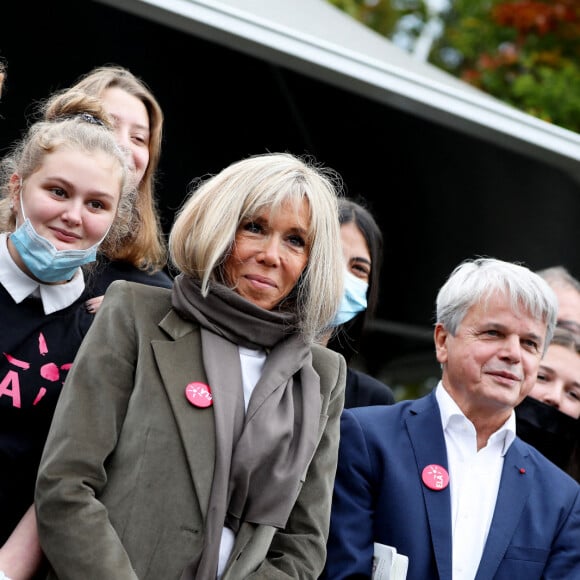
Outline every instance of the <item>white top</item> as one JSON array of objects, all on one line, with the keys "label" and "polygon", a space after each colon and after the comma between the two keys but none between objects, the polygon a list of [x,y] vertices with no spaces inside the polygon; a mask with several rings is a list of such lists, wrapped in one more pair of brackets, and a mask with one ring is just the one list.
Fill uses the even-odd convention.
[{"label": "white top", "polygon": [[515,415],[513,411],[506,423],[490,437],[486,446],[478,451],[476,431],[473,424],[463,413],[449,394],[440,381],[436,389],[436,398],[439,405],[448,459],[451,503],[452,543],[452,580],[473,580],[480,562],[493,515],[503,466],[504,456],[515,437]]},{"label": "white top", "polygon": [[29,296],[40,298],[46,315],[66,308],[75,302],[81,295],[85,287],[83,272],[80,267],[69,282],[60,284],[46,284],[35,280],[22,271],[12,258],[8,250],[7,243],[8,234],[3,232],[0,236],[0,282],[18,305]]},{"label": "white top", "polygon": [[238,348],[240,357],[245,407],[246,412],[247,410],[250,398],[255,386],[262,374],[263,369],[267,356],[266,351],[262,349],[258,350],[249,349],[238,345]]},{"label": "white top", "polygon": [[[267,356],[266,351],[262,349],[258,350],[249,349],[238,345],[241,366],[245,411],[247,411],[248,406],[251,395],[262,373]],[[223,526],[219,550],[217,578],[219,580],[223,574],[227,561],[232,550],[235,540],[235,533],[229,528]]]}]

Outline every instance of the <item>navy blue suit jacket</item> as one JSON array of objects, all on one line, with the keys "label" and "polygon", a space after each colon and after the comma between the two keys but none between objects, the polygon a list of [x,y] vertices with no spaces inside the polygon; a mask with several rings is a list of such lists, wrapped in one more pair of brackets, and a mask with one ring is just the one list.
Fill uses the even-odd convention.
[{"label": "navy blue suit jacket", "polygon": [[[425,397],[388,406],[377,406],[343,410],[339,462],[335,485],[325,578],[333,580],[371,578],[373,543],[378,542],[396,547],[398,552],[410,557],[407,580],[448,580],[452,579],[451,512],[449,487],[435,492],[422,484],[421,473],[428,464],[438,464],[449,470],[439,408],[433,392]],[[488,537],[475,580],[580,580],[580,485],[526,443],[516,437],[505,456],[498,497]]]}]

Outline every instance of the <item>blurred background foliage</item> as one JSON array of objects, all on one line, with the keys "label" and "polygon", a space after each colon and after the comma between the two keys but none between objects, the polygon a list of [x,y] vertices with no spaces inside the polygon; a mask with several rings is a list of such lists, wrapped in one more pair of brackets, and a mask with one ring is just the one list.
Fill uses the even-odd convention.
[{"label": "blurred background foliage", "polygon": [[580,132],[580,0],[327,0],[332,4],[387,38],[419,59],[427,61],[462,79],[501,100],[531,115],[573,131]]}]

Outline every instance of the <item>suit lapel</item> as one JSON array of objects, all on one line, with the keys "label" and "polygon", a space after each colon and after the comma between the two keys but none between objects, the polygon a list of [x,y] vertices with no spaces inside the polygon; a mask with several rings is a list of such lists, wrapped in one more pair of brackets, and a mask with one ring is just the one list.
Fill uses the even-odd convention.
[{"label": "suit lapel", "polygon": [[180,318],[173,310],[161,321],[160,326],[174,340],[153,340],[152,345],[154,354],[182,441],[192,477],[192,481],[200,502],[200,509],[205,520],[212,485],[215,460],[215,431],[213,407],[202,408],[196,407],[189,403],[185,395],[186,386],[193,381],[207,383],[207,379],[203,368],[200,335],[199,330],[190,323]]},{"label": "suit lapel", "polygon": [[[411,414],[406,420],[406,424],[417,462],[417,476],[422,482],[422,472],[425,467],[432,464],[436,464],[448,470],[448,466],[445,442],[442,430],[439,410],[434,394],[420,400],[410,408]],[[430,527],[431,538],[437,566],[440,578],[452,578],[451,512],[450,493],[449,486],[440,491],[432,490],[422,483],[422,490]]]},{"label": "suit lapel", "polygon": [[529,460],[527,452],[522,450],[520,442],[515,439],[505,456],[497,499],[491,524],[486,543],[475,580],[488,580],[494,577],[514,534],[530,492],[534,477],[534,466]]}]

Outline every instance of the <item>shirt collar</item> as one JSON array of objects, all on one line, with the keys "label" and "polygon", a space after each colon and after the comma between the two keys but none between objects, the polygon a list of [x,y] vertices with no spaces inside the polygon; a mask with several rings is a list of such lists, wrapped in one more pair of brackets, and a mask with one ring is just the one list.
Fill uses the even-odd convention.
[{"label": "shirt collar", "polygon": [[[467,421],[470,421],[463,413],[455,401],[443,386],[442,382],[439,380],[435,394],[440,411],[443,429],[446,430],[454,417],[460,417]],[[502,457],[507,452],[516,435],[516,426],[515,413],[512,408],[512,412],[506,422],[490,437],[490,441],[498,441],[502,440],[501,447],[501,451]]]},{"label": "shirt collar", "polygon": [[75,302],[83,293],[85,286],[83,273],[81,267],[76,271],[72,279],[64,284],[45,284],[35,280],[22,271],[12,258],[8,250],[7,244],[8,234],[4,233],[0,235],[0,281],[17,305],[30,296],[40,298],[46,315],[62,310]]}]

